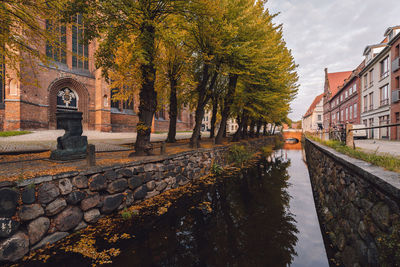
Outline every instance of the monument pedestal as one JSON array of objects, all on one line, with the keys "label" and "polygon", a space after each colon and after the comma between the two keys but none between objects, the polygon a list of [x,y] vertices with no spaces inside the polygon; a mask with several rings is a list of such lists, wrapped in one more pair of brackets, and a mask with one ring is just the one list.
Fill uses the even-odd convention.
[{"label": "monument pedestal", "polygon": [[59,127],[65,130],[65,134],[61,137],[57,137],[57,150],[51,152],[50,159],[60,161],[66,161],[73,160],[82,159],[86,158],[86,152],[88,143],[86,136],[82,136],[82,112],[71,111],[71,112],[56,112],[57,121],[59,121]]}]

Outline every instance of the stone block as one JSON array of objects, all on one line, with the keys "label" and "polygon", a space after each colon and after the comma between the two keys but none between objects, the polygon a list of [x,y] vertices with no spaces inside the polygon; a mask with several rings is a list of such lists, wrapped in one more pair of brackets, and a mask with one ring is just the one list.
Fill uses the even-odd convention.
[{"label": "stone block", "polygon": [[14,262],[22,258],[25,254],[29,252],[29,239],[27,235],[21,232],[16,233],[16,234],[0,243],[0,262],[3,261],[9,261]]},{"label": "stone block", "polygon": [[104,198],[103,205],[101,209],[102,213],[108,214],[112,212],[118,208],[122,202],[124,198],[124,195],[122,194],[115,194],[117,195],[113,195],[107,196]]},{"label": "stone block", "polygon": [[46,234],[48,230],[50,225],[50,220],[45,217],[41,217],[29,223],[28,228],[29,237],[30,245],[32,245],[40,241],[45,234]]},{"label": "stone block", "polygon": [[0,238],[5,238],[9,237],[15,233],[18,229],[20,224],[19,222],[14,220],[10,218],[0,218]]},{"label": "stone block", "polygon": [[72,185],[71,181],[67,178],[66,178],[59,180],[59,186],[60,192],[62,195],[66,195],[72,192]]},{"label": "stone block", "polygon": [[105,190],[107,187],[107,181],[105,177],[101,174],[97,174],[93,176],[89,179],[89,189],[92,191],[98,191]]},{"label": "stone block", "polygon": [[31,205],[24,205],[20,208],[19,213],[19,218],[23,221],[27,221],[32,220],[40,216],[44,215],[44,211],[41,205],[39,204],[33,204]]},{"label": "stone block", "polygon": [[85,211],[93,208],[97,206],[100,202],[100,198],[99,194],[95,194],[87,196],[87,198],[81,201],[81,207],[83,211]]},{"label": "stone block", "polygon": [[74,177],[72,180],[73,185],[80,189],[84,189],[88,187],[88,180],[86,176],[76,176],[78,177]]},{"label": "stone block", "polygon": [[9,218],[15,215],[16,209],[18,203],[17,203],[19,195],[17,191],[9,188],[1,188],[0,191],[0,217],[5,217]]},{"label": "stone block", "polygon": [[135,190],[134,189],[133,195],[134,193],[134,199],[136,200],[140,200],[145,198],[147,194],[147,187],[148,186],[144,185],[140,187]]},{"label": "stone block", "polygon": [[143,183],[142,179],[141,179],[138,177],[135,177],[128,179],[128,184],[129,188],[133,190],[142,185]]},{"label": "stone block", "polygon": [[52,234],[47,236],[39,242],[39,243],[32,247],[32,250],[35,250],[46,245],[50,245],[57,242],[58,241],[64,238],[70,234],[67,232],[56,232]]},{"label": "stone block", "polygon": [[54,224],[57,230],[63,232],[68,231],[72,229],[78,225],[82,219],[83,215],[82,211],[77,207],[73,207],[71,206],[67,208],[64,211],[57,215],[55,219],[54,220]]},{"label": "stone block", "polygon": [[110,194],[113,194],[124,191],[128,186],[128,183],[126,179],[119,179],[113,182],[108,185],[107,190]]},{"label": "stone block", "polygon": [[93,223],[97,222],[97,221],[100,217],[100,211],[97,209],[91,209],[93,210],[86,211],[84,214],[84,220],[88,223]]},{"label": "stone block", "polygon": [[52,216],[57,214],[63,210],[67,205],[67,204],[64,198],[59,198],[55,200],[47,205],[45,210],[47,216]]},{"label": "stone block", "polygon": [[59,188],[55,185],[51,183],[46,183],[39,186],[38,193],[38,201],[42,204],[46,204],[52,201],[57,197],[60,195]]},{"label": "stone block", "polygon": [[86,193],[82,191],[77,190],[70,193],[67,198],[67,203],[70,204],[75,205],[82,201],[86,196]]},{"label": "stone block", "polygon": [[22,191],[21,198],[23,203],[26,204],[33,204],[36,200],[35,192],[35,188],[31,186],[26,186]]},{"label": "stone block", "polygon": [[118,174],[113,170],[108,170],[110,171],[107,171],[104,173],[104,177],[109,181],[113,181],[117,179],[118,178]]}]

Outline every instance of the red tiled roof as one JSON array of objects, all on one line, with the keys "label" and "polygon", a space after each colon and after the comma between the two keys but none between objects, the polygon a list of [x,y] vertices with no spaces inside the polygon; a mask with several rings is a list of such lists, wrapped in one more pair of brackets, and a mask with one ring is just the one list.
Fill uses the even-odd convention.
[{"label": "red tiled roof", "polygon": [[346,71],[344,72],[328,73],[328,77],[329,85],[331,93],[330,99],[337,94],[339,88],[344,82],[352,73],[352,71]]},{"label": "red tiled roof", "polygon": [[303,117],[305,118],[306,117],[310,116],[313,112],[316,106],[321,100],[322,99],[324,94],[320,94],[322,95],[318,95],[314,100],[307,111]]}]

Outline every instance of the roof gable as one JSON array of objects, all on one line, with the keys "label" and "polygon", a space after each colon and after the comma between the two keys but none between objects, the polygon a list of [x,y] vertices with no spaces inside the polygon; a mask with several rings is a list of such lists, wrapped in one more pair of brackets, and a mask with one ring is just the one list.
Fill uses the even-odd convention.
[{"label": "roof gable", "polygon": [[352,74],[352,71],[346,71],[344,72],[329,73],[328,72],[327,77],[329,83],[329,87],[331,94],[329,99],[336,95],[339,90],[339,87],[343,85],[345,80]]},{"label": "roof gable", "polygon": [[307,111],[303,117],[305,118],[306,117],[310,116],[314,111],[314,110],[318,104],[322,99],[324,95],[323,93],[319,95],[314,99],[314,100]]}]

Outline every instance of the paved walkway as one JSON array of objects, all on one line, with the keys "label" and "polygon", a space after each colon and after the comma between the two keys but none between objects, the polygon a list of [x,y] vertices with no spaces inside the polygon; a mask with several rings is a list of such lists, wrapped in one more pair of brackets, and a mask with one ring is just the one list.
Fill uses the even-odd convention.
[{"label": "paved walkway", "polygon": [[[46,131],[35,131],[30,134],[8,137],[0,137],[0,153],[8,153],[29,152],[56,149],[57,137],[64,135],[64,130],[48,130]],[[83,135],[88,137],[88,142],[96,146],[96,151],[114,151],[125,150],[127,149],[126,144],[133,144],[136,140],[136,133],[109,133],[94,131],[84,131]],[[164,141],[167,137],[167,133],[162,133],[160,134],[151,134],[151,142]],[[191,132],[183,132],[181,133],[177,133],[177,140],[191,138]],[[205,137],[209,135],[209,133],[201,133]]]},{"label": "paved walkway", "polygon": [[389,154],[391,155],[400,157],[400,141],[377,140],[375,140],[369,139],[371,140],[355,140],[355,144],[357,148],[360,148],[368,152],[374,152],[382,154]]}]

